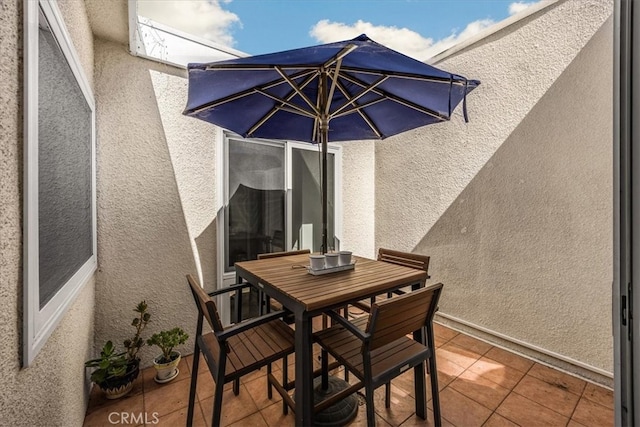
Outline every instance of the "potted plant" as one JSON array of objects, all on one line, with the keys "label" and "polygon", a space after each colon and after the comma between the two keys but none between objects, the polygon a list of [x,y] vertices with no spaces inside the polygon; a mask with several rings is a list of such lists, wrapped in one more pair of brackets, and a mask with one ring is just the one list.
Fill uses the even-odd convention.
[{"label": "potted plant", "polygon": [[189,337],[185,331],[178,327],[168,330],[162,331],[151,336],[147,341],[147,345],[157,345],[163,353],[154,359],[154,365],[157,372],[154,380],[159,383],[165,383],[170,381],[178,375],[179,371],[177,367],[181,358],[180,352],[174,351],[174,347],[185,343]]},{"label": "potted plant", "polygon": [[134,310],[138,315],[132,320],[132,326],[136,327],[136,332],[133,338],[125,340],[123,344],[126,350],[121,352],[116,352],[116,349],[111,340],[106,342],[101,351],[100,357],[85,362],[85,367],[97,368],[91,374],[90,378],[104,393],[107,399],[116,399],[125,395],[133,388],[133,383],[139,374],[139,368],[140,360],[137,354],[140,348],[144,345],[144,341],[141,337],[141,333],[150,321],[150,315],[147,311],[147,305],[144,300],[138,304]]}]

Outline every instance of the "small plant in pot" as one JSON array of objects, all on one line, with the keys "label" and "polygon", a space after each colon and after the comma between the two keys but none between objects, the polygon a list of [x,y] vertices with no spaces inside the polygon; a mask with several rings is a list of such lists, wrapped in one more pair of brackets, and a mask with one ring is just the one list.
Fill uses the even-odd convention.
[{"label": "small plant in pot", "polygon": [[124,341],[125,351],[117,352],[115,347],[112,341],[107,341],[101,350],[100,357],[85,362],[85,367],[97,368],[91,374],[90,378],[104,393],[107,399],[116,399],[125,395],[132,389],[134,380],[138,377],[140,360],[137,354],[140,348],[144,345],[144,341],[141,337],[141,333],[150,321],[150,315],[147,311],[147,305],[144,300],[138,304],[134,310],[138,315],[132,320],[132,326],[136,327],[136,332],[133,338]]},{"label": "small plant in pot", "polygon": [[171,381],[179,374],[178,365],[181,358],[180,352],[174,351],[174,347],[185,343],[189,337],[185,331],[178,327],[168,330],[162,331],[151,336],[147,341],[147,345],[151,346],[156,345],[161,349],[162,353],[154,359],[154,365],[157,372],[154,380],[159,383],[165,383]]}]

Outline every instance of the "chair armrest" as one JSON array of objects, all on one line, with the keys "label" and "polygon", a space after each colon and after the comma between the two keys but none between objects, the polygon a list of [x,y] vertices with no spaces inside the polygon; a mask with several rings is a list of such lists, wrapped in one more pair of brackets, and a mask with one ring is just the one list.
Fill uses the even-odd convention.
[{"label": "chair armrest", "polygon": [[248,282],[244,282],[240,284],[235,284],[231,285],[228,287],[220,289],[207,293],[207,295],[211,297],[229,292],[240,290],[247,287],[249,287],[252,285]]},{"label": "chair armrest", "polygon": [[289,312],[285,310],[283,310],[273,312],[235,324],[227,328],[223,331],[219,332],[215,332],[216,336],[221,340],[225,340],[232,336],[233,336],[250,329],[262,324],[266,323],[282,317]]},{"label": "chair armrest", "polygon": [[339,323],[352,333],[359,339],[363,341],[367,341],[371,338],[371,334],[365,332],[360,329],[352,323],[342,316],[337,313],[333,311],[329,311],[325,313],[327,313],[332,319]]}]

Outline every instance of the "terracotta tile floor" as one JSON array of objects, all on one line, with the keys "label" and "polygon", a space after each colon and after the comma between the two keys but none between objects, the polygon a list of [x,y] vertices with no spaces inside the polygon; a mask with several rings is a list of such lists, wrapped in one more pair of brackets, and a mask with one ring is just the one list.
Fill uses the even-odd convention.
[{"label": "terracotta tile floor", "polygon": [[[613,426],[613,395],[612,391],[547,367],[440,325],[436,325],[437,362],[443,425],[460,427],[489,426]],[[114,401],[106,401],[94,387],[85,419],[85,426],[139,425],[158,426],[185,426],[192,356],[188,356],[181,362],[179,378],[168,384],[160,385],[153,381],[153,368],[145,369],[137,380],[133,390],[127,397]],[[294,415],[283,416],[279,396],[275,392],[273,401],[266,398],[266,378],[264,369],[242,378],[240,396],[234,396],[228,383],[223,399],[222,426],[270,426],[277,427],[294,425]],[[430,400],[428,421],[417,418],[414,412],[413,381],[412,370],[392,382],[392,406],[388,411],[384,406],[384,387],[377,389],[375,401],[378,426],[397,426],[434,425]],[[213,382],[203,362],[199,376],[194,426],[210,425],[213,400]],[[349,425],[366,426],[366,410],[360,406],[356,419]]]}]

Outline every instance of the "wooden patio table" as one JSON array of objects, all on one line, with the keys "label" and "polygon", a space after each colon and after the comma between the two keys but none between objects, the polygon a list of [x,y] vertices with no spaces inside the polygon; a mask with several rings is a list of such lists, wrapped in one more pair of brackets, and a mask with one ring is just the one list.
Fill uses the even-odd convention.
[{"label": "wooden patio table", "polygon": [[[349,303],[368,298],[408,286],[414,289],[424,287],[427,276],[425,271],[355,256],[353,258],[356,262],[355,269],[315,276],[310,274],[305,267],[309,265],[309,254],[304,254],[235,263],[237,283],[246,280],[293,312],[295,316],[295,422],[297,426],[313,426],[314,401],[313,403],[312,318],[326,311],[345,306]],[[414,338],[424,343],[424,335],[419,333]],[[423,377],[421,391],[426,393]]]}]

